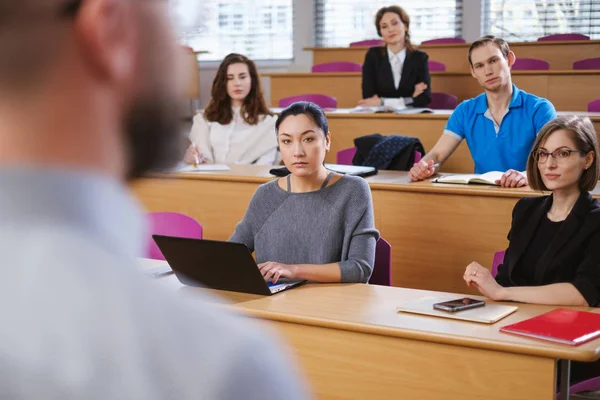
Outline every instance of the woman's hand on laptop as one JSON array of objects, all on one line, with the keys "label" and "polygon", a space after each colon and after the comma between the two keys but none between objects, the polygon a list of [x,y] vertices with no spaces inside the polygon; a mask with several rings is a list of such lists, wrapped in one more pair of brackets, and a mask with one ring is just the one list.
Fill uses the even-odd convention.
[{"label": "woman's hand on laptop", "polygon": [[266,281],[270,281],[275,284],[281,278],[286,278],[291,279],[295,278],[297,267],[294,265],[289,265],[281,263],[275,262],[265,262],[258,265],[260,271]]}]

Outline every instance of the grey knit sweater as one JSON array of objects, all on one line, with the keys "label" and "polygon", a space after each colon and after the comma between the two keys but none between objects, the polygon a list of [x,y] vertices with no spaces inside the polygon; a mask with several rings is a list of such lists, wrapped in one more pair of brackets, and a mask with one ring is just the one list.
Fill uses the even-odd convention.
[{"label": "grey knit sweater", "polygon": [[376,242],[380,233],[375,229],[372,199],[370,189],[366,181],[359,177],[345,175],[336,182],[321,190],[305,193],[290,193],[280,188],[276,180],[262,185],[257,189],[241,222],[237,224],[235,232],[229,240],[233,242],[244,243],[251,251],[255,251],[257,263],[272,261],[287,264],[325,264],[339,262],[342,282],[367,282],[373,269]]}]

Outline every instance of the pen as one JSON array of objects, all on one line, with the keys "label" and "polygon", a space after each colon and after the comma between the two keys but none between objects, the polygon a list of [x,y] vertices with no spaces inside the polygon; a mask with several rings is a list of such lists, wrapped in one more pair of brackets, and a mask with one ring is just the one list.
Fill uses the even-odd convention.
[{"label": "pen", "polygon": [[194,165],[193,163],[194,168],[197,168],[200,163],[200,162],[197,151],[198,150],[198,146],[193,142],[191,144],[192,146],[196,151],[194,155]]}]

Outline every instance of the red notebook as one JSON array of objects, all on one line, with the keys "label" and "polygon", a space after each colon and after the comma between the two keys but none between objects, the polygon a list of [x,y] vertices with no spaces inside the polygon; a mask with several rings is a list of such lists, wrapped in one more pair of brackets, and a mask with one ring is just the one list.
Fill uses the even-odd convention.
[{"label": "red notebook", "polygon": [[600,314],[569,309],[558,308],[554,310],[526,320],[513,324],[501,327],[500,331],[569,345],[576,346],[596,338],[600,336]]}]

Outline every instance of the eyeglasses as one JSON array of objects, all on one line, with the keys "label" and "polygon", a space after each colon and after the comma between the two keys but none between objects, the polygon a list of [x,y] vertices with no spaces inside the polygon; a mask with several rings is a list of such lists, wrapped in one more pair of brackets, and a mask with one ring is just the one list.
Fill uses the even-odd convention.
[{"label": "eyeglasses", "polygon": [[574,150],[566,148],[560,148],[550,153],[542,150],[537,151],[534,156],[535,160],[540,164],[544,164],[550,156],[559,164],[563,164],[570,157],[571,153],[577,153],[584,154],[584,152],[579,150]]}]

